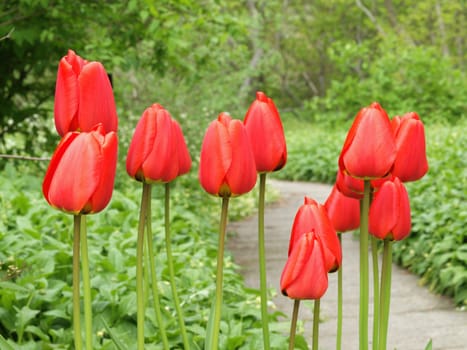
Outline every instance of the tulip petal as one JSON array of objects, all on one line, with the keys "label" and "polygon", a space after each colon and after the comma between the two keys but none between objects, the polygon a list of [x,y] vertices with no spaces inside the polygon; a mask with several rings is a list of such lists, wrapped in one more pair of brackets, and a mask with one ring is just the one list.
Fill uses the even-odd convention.
[{"label": "tulip petal", "polygon": [[233,152],[230,166],[226,174],[226,181],[231,191],[231,195],[233,196],[249,192],[256,185],[257,173],[254,158],[250,145],[249,139],[244,126],[242,122],[238,120],[232,120],[229,125],[228,130]]},{"label": "tulip petal", "polygon": [[156,114],[154,110],[150,108],[147,108],[138,122],[135,129],[129,148],[126,161],[126,169],[128,174],[132,177],[143,182],[144,174],[138,174],[138,171],[141,171],[143,162],[147,158],[153,147],[157,132]]},{"label": "tulip petal", "polygon": [[188,173],[191,167],[192,160],[188,150],[182,130],[178,122],[174,119],[172,120],[173,128],[173,133],[176,140],[177,150],[179,165],[178,176]]},{"label": "tulip petal", "polygon": [[152,146],[149,153],[142,164],[142,170],[146,180],[158,182],[169,182],[176,178],[178,174],[178,161],[176,151],[176,140],[173,134],[172,120],[170,115],[164,108],[155,108],[156,112],[156,116],[155,120],[157,132]]},{"label": "tulip petal", "polygon": [[117,131],[118,122],[115,103],[112,88],[108,77],[103,65],[99,62],[90,62],[84,66],[79,77],[79,113],[78,118],[81,131],[91,131],[97,124],[102,123],[105,132]]},{"label": "tulip petal", "polygon": [[55,127],[60,136],[64,136],[69,131],[75,131],[78,127],[78,117],[79,95],[79,90],[77,74],[75,72],[72,65],[67,61],[66,56],[60,60],[58,70],[55,90],[54,113]]},{"label": "tulip petal", "polygon": [[[100,181],[90,201],[91,213],[96,213],[104,209],[111,199],[113,190],[116,171],[118,148],[118,140],[115,132],[111,132],[98,140],[101,145],[102,157],[102,161],[100,164]],[[93,134],[94,137],[98,138],[97,132]]]},{"label": "tulip petal", "polygon": [[100,146],[94,137],[89,133],[82,133],[77,135],[71,143],[67,144],[67,148],[62,152],[60,151],[61,156],[59,160],[49,184],[47,196],[49,203],[62,210],[70,213],[77,214],[83,210],[95,191],[101,179],[100,166],[103,157],[100,151]]},{"label": "tulip petal", "polygon": [[232,154],[233,152],[227,128],[222,122],[215,120],[209,126],[204,137],[200,156],[199,179],[202,186],[209,194],[218,195],[222,185],[225,181],[225,176],[232,162]]}]

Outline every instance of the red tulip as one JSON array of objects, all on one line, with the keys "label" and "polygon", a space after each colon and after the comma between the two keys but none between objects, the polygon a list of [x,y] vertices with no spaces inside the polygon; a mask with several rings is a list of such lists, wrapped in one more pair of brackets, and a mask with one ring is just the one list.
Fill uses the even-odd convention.
[{"label": "red tulip", "polygon": [[70,132],[65,135],[54,153],[51,160],[43,182],[43,195],[50,205],[60,210],[74,214],[87,214],[99,212],[104,209],[111,199],[116,169],[118,140],[115,132],[105,133],[102,125],[98,125],[92,131],[82,133]]},{"label": "red tulip", "polygon": [[380,178],[386,176],[390,170],[394,162],[396,155],[396,148],[395,141],[390,122],[387,114],[378,103],[373,103],[369,107],[361,109],[355,119],[344,143],[339,159],[339,168],[354,177],[364,179],[371,179]]},{"label": "red tulip", "polygon": [[191,166],[191,159],[180,126],[176,121],[172,119],[168,111],[158,104],[154,104],[145,110],[136,127],[128,152],[126,163],[127,174],[139,181],[148,182],[169,182],[173,180],[178,176],[188,172]]},{"label": "red tulip", "polygon": [[200,158],[199,175],[200,182],[202,186],[208,193],[222,197],[235,196],[248,192],[255,186],[257,176],[254,158],[245,128],[241,121],[233,119],[226,113],[221,113],[216,120],[211,123],[207,130],[203,141]]},{"label": "red tulip", "polygon": [[411,226],[410,207],[408,194],[403,184],[397,177],[392,181],[386,181],[374,195],[370,208],[369,215],[369,232],[375,236],[381,239],[402,240],[410,234]]},{"label": "red tulip", "polygon": [[358,199],[347,197],[337,189],[336,185],[334,185],[332,190],[324,205],[327,211],[329,217],[334,228],[338,232],[344,232],[357,229],[360,225],[360,203]]},{"label": "red tulip", "polygon": [[397,116],[392,119],[391,124],[393,128],[396,142],[397,152],[396,158],[392,170],[393,175],[397,176],[402,182],[417,180],[424,176],[428,170],[428,164],[426,156],[425,135],[423,123],[415,112],[405,114],[402,118]]},{"label": "red tulip", "polygon": [[356,199],[360,199],[363,197],[363,193],[364,187],[363,180],[352,177],[343,170],[339,169],[337,174],[335,183],[338,190],[346,196]]},{"label": "red tulip", "polygon": [[247,112],[244,119],[244,123],[247,131],[255,158],[256,168],[259,173],[276,171],[284,167],[287,157],[287,153],[284,132],[279,113],[272,99],[268,97],[262,92],[256,92],[256,100],[252,103]]},{"label": "red tulip", "polygon": [[106,133],[117,130],[117,126],[118,122],[112,88],[108,77],[103,65],[99,62],[88,62],[77,55],[70,49],[67,55],[60,60],[56,83],[54,111],[55,121],[55,125],[58,133],[62,136],[71,131],[91,131],[97,124],[101,123]]},{"label": "red tulip", "polygon": [[337,270],[341,264],[342,258],[342,254],[340,244],[335,230],[329,218],[325,208],[314,200],[307,197],[305,197],[303,205],[298,210],[295,217],[292,229],[289,246],[289,255],[291,254],[296,243],[304,233],[311,232],[315,232],[319,237],[323,245],[323,249],[326,271],[331,272]]},{"label": "red tulip", "polygon": [[291,253],[289,256],[281,276],[280,285],[282,293],[287,296],[294,299],[318,299],[322,297],[327,289],[328,285],[328,279],[323,250],[323,246],[318,235],[314,231],[303,233],[295,244]]}]

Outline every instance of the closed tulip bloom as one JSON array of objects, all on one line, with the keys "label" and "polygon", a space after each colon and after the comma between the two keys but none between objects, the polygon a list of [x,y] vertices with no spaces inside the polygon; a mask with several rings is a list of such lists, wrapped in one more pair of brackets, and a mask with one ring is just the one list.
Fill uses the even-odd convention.
[{"label": "closed tulip bloom", "polygon": [[50,205],[58,209],[75,215],[96,213],[104,209],[110,201],[113,189],[117,159],[117,151],[118,145],[116,132],[105,133],[102,125],[98,125],[92,131],[83,133],[69,132],[62,139],[52,157],[43,182],[43,195]]},{"label": "closed tulip bloom", "polygon": [[360,225],[360,203],[358,199],[353,198],[346,196],[338,190],[335,184],[324,205],[327,211],[329,217],[334,228],[338,232],[344,232],[357,229]]},{"label": "closed tulip bloom", "polygon": [[283,270],[280,281],[281,292],[285,295],[293,299],[318,299],[322,297],[326,291],[328,286],[328,280],[327,271],[325,265],[323,247],[318,235],[312,232],[303,233],[295,244]]},{"label": "closed tulip bloom", "polygon": [[99,122],[103,127],[106,133],[117,130],[118,121],[112,88],[107,74],[103,66],[100,62],[88,62],[77,55],[70,49],[67,55],[61,59],[59,64],[56,83],[54,111],[55,125],[57,132],[62,136],[71,131],[91,131]]},{"label": "closed tulip bloom", "polygon": [[338,269],[341,264],[342,256],[341,247],[335,230],[323,205],[320,204],[311,198],[305,197],[303,205],[297,210],[292,229],[289,246],[289,255],[290,255],[296,243],[300,238],[302,234],[309,232],[315,232],[319,237],[323,245],[323,249],[326,271],[328,272],[332,272]]},{"label": "closed tulip bloom", "polygon": [[378,103],[374,103],[369,106],[359,111],[348,133],[342,150],[339,159],[339,168],[354,177],[362,179],[371,179],[380,178],[386,176],[391,169],[396,156],[396,145],[390,122],[387,114]]},{"label": "closed tulip bloom", "polygon": [[279,113],[272,99],[268,97],[262,92],[257,92],[255,101],[250,106],[244,118],[244,123],[249,136],[255,160],[257,171],[261,173],[277,171],[285,166],[287,157],[286,143],[282,124]]},{"label": "closed tulip bloom", "polygon": [[363,197],[363,193],[364,187],[363,180],[352,177],[343,170],[339,169],[337,173],[335,185],[339,191],[345,195],[345,196],[350,197],[356,199],[360,199]]},{"label": "closed tulip bloom", "polygon": [[162,182],[164,183],[172,181],[178,176],[188,172],[191,166],[191,159],[180,127],[176,121],[172,119],[168,111],[163,108],[160,104],[154,104],[145,110],[137,125],[128,151],[126,163],[127,174],[139,181],[150,183]]},{"label": "closed tulip bloom", "polygon": [[411,226],[411,219],[409,199],[408,194],[403,184],[397,177],[392,181],[386,181],[375,194],[370,207],[369,216],[369,232],[378,238],[383,239],[398,240],[402,240],[410,234]]},{"label": "closed tulip bloom", "polygon": [[251,149],[249,140],[243,123],[239,120],[232,119],[227,113],[221,113],[209,126],[204,137],[200,156],[199,177],[202,187],[210,194],[223,197],[236,196],[248,192],[255,186],[257,176],[253,153]]},{"label": "closed tulip bloom", "polygon": [[393,175],[398,177],[402,182],[413,181],[417,180],[424,176],[428,170],[428,164],[426,154],[425,135],[423,123],[415,112],[405,114],[402,118],[397,116],[390,121],[393,128],[396,142],[397,153],[392,170]]}]

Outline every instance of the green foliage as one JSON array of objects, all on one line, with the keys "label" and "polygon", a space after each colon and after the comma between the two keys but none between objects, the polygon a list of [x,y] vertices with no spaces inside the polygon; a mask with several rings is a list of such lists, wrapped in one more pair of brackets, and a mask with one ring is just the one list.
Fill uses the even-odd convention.
[{"label": "green foliage", "polygon": [[359,109],[377,100],[390,115],[402,115],[410,111],[416,111],[425,123],[444,122],[453,123],[466,116],[467,96],[467,81],[464,74],[459,70],[453,68],[448,60],[432,48],[418,47],[398,47],[397,41],[389,41],[381,45],[376,56],[371,62],[367,60],[360,63],[360,74],[352,74],[352,70],[372,50],[367,44],[348,44],[338,43],[330,48],[330,56],[341,70],[343,75],[338,79],[333,80],[331,85],[327,91],[326,97],[312,99],[307,106],[316,121],[335,123],[344,120],[353,119]]},{"label": "green foliage", "polygon": [[435,126],[428,129],[428,136],[427,151],[430,169],[427,175],[419,181],[407,185],[408,190],[411,201],[412,217],[412,233],[406,240],[394,245],[396,261],[422,277],[422,283],[427,284],[432,291],[452,296],[458,305],[467,305],[467,234],[465,230],[465,223],[467,219],[467,211],[465,204],[467,181],[467,162],[465,158],[465,150],[467,146],[467,136],[461,131],[467,126],[463,123],[451,128]]},{"label": "green foliage", "polygon": [[284,128],[286,136],[288,158],[286,166],[279,172],[273,174],[275,178],[285,179],[299,181],[311,181],[329,183],[334,183],[337,170],[337,160],[345,138],[346,128],[334,129],[326,128],[315,123],[300,121],[286,116],[284,119]]},{"label": "green foliage", "polygon": [[[0,204],[2,208],[0,215],[0,336],[0,341],[16,349],[67,349],[73,341],[71,328],[72,217],[49,207],[40,193],[41,178],[36,175],[43,170],[14,167],[8,164],[0,174]],[[141,190],[140,184],[126,177],[126,183],[122,178],[108,208],[101,213],[87,217],[93,312],[94,319],[95,349],[117,349],[112,337],[125,349],[133,349],[136,332],[136,306],[135,277],[136,231]],[[171,210],[174,263],[176,281],[186,320],[189,337],[194,349],[203,349],[205,330],[215,286],[215,271],[217,248],[217,228],[220,212],[220,201],[202,191],[194,174],[178,179],[172,187]],[[253,349],[261,331],[258,291],[245,288],[243,280],[228,253],[225,259],[225,282],[221,345],[223,349]],[[164,318],[171,347],[176,348],[182,344],[177,328],[177,321],[168,279],[163,232],[163,186],[153,186],[153,225],[155,260]],[[149,307],[145,323],[147,349],[159,349],[156,345],[161,342],[153,310]],[[278,321],[279,313],[269,316],[273,322],[272,341],[280,348],[285,348],[288,323]],[[239,217],[249,214],[254,202],[252,195],[232,200],[232,216]]]}]

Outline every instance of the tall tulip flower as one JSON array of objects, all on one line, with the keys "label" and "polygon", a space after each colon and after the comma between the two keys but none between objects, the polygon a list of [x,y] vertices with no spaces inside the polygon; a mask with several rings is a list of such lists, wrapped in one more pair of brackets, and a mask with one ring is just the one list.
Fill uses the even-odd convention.
[{"label": "tall tulip flower", "polygon": [[284,132],[279,113],[272,99],[262,92],[258,91],[256,94],[256,99],[250,106],[244,118],[244,122],[250,141],[255,159],[256,167],[259,173],[276,171],[284,167],[287,159],[287,152]]},{"label": "tall tulip flower", "polygon": [[394,131],[397,153],[392,170],[392,174],[398,177],[402,182],[413,181],[417,180],[424,176],[428,170],[428,164],[426,156],[425,134],[423,124],[416,112],[406,113],[403,117],[396,116],[390,121]]},{"label": "tall tulip flower", "polygon": [[178,317],[180,331],[185,349],[190,348],[186,333],[184,321],[176,288],[170,234],[170,182],[179,176],[188,172],[191,166],[191,158],[180,126],[160,104],[154,104],[145,110],[136,127],[128,152],[126,164],[127,173],[133,178],[143,183],[143,190],[138,231],[137,258],[137,302],[138,306],[137,319],[137,339],[138,349],[144,349],[144,292],[143,279],[144,231],[146,226],[147,236],[147,244],[150,260],[153,299],[155,306],[156,317],[164,344],[164,348],[169,348],[168,341],[161,312],[155,267],[152,240],[150,200],[151,202],[151,187],[153,183],[164,183],[165,189],[165,238],[168,267],[173,298]]},{"label": "tall tulip flower", "polygon": [[62,139],[53,155],[44,179],[42,189],[45,198],[51,206],[74,215],[73,266],[73,321],[75,348],[82,349],[80,310],[80,257],[81,255],[84,298],[84,308],[86,344],[86,350],[92,350],[92,311],[87,242],[85,214],[97,213],[105,208],[111,199],[116,169],[118,144],[116,133],[112,131],[105,133],[103,125],[99,124],[88,132],[68,132]]},{"label": "tall tulip flower", "polygon": [[113,189],[117,158],[117,137],[115,132],[105,133],[102,125],[98,125],[92,131],[84,133],[70,132],[65,135],[53,155],[43,182],[43,195],[50,205],[61,210],[75,215],[96,213],[104,209],[110,201]]},{"label": "tall tulip flower", "polygon": [[348,133],[338,160],[339,169],[353,177],[363,180],[363,196],[361,201],[360,240],[360,299],[359,328],[360,350],[366,350],[368,346],[368,307],[369,297],[368,240],[368,214],[370,201],[371,187],[370,180],[384,178],[389,174],[396,157],[396,143],[388,115],[378,103],[374,102],[368,107],[361,109],[358,113]]},{"label": "tall tulip flower", "polygon": [[199,179],[202,186],[209,194],[222,197],[222,206],[219,230],[219,234],[217,258],[216,287],[215,302],[210,330],[207,335],[206,344],[207,348],[217,350],[218,346],[222,303],[224,246],[226,229],[229,199],[250,191],[255,185],[257,176],[254,158],[247,133],[242,122],[231,118],[227,113],[222,113],[208,127],[202,144],[199,169]]},{"label": "tall tulip flower", "polygon": [[[336,233],[324,207],[311,198],[305,197],[304,203],[297,211],[292,228],[289,245],[289,257],[281,279],[281,289],[290,296],[307,296],[315,300],[313,323],[313,350],[318,350],[318,343],[320,298],[327,288],[327,272],[333,272],[340,267],[342,259],[341,247]],[[299,300],[295,300],[290,334],[289,349],[293,349],[296,324],[299,306]]]},{"label": "tall tulip flower", "polygon": [[[360,224],[360,202],[358,199],[344,195],[341,191],[339,191],[337,183],[333,187],[331,192],[324,204],[329,217],[334,228],[338,232],[339,242],[342,238],[341,233],[348,231],[357,229]],[[343,293],[343,265],[342,263],[338,271],[338,308],[337,323],[336,346],[336,350],[341,350],[342,335]],[[363,181],[344,175],[349,179],[351,183],[360,182],[363,190]],[[349,192],[353,195],[357,194],[353,191]]]},{"label": "tall tulip flower", "polygon": [[248,137],[244,126],[241,121],[233,119],[226,113],[221,113],[216,120],[211,123],[207,130],[203,141],[200,158],[199,175],[200,182],[205,191],[213,195],[224,197],[237,196],[248,192],[255,186],[257,177],[255,164]]},{"label": "tall tulip flower", "polygon": [[387,175],[391,168],[396,157],[396,147],[395,140],[388,115],[378,103],[374,103],[369,106],[359,111],[348,133],[339,158],[339,168],[356,178],[367,179],[381,178]]},{"label": "tall tulip flower", "polygon": [[260,176],[259,200],[258,209],[258,246],[260,281],[260,290],[264,349],[269,350],[270,347],[267,302],[267,285],[264,230],[264,210],[266,183],[266,174],[281,169],[286,164],[287,154],[285,137],[283,128],[279,113],[272,99],[264,93],[258,90],[255,101],[250,106],[244,118],[244,122],[251,144],[255,160],[256,168]]},{"label": "tall tulip flower", "polygon": [[154,104],[145,110],[136,127],[128,152],[126,164],[126,168],[129,175],[139,181],[154,183],[155,182],[169,182],[173,180],[178,176],[188,172],[191,166],[191,159],[180,126],[160,104]]},{"label": "tall tulip flower", "polygon": [[381,281],[379,324],[379,331],[377,341],[379,345],[378,349],[386,349],[389,312],[391,284],[392,264],[392,248],[393,240],[401,240],[409,235],[411,226],[410,209],[408,194],[402,182],[396,176],[393,180],[389,180],[384,183],[374,195],[374,198],[371,204],[369,213],[369,232],[376,237],[384,240]]},{"label": "tall tulip flower", "polygon": [[106,133],[117,130],[118,123],[113,92],[108,76],[103,66],[100,62],[89,62],[83,59],[70,49],[67,55],[62,58],[59,64],[56,82],[54,112],[56,130],[62,136],[71,131],[91,131],[97,124],[101,123]]}]

